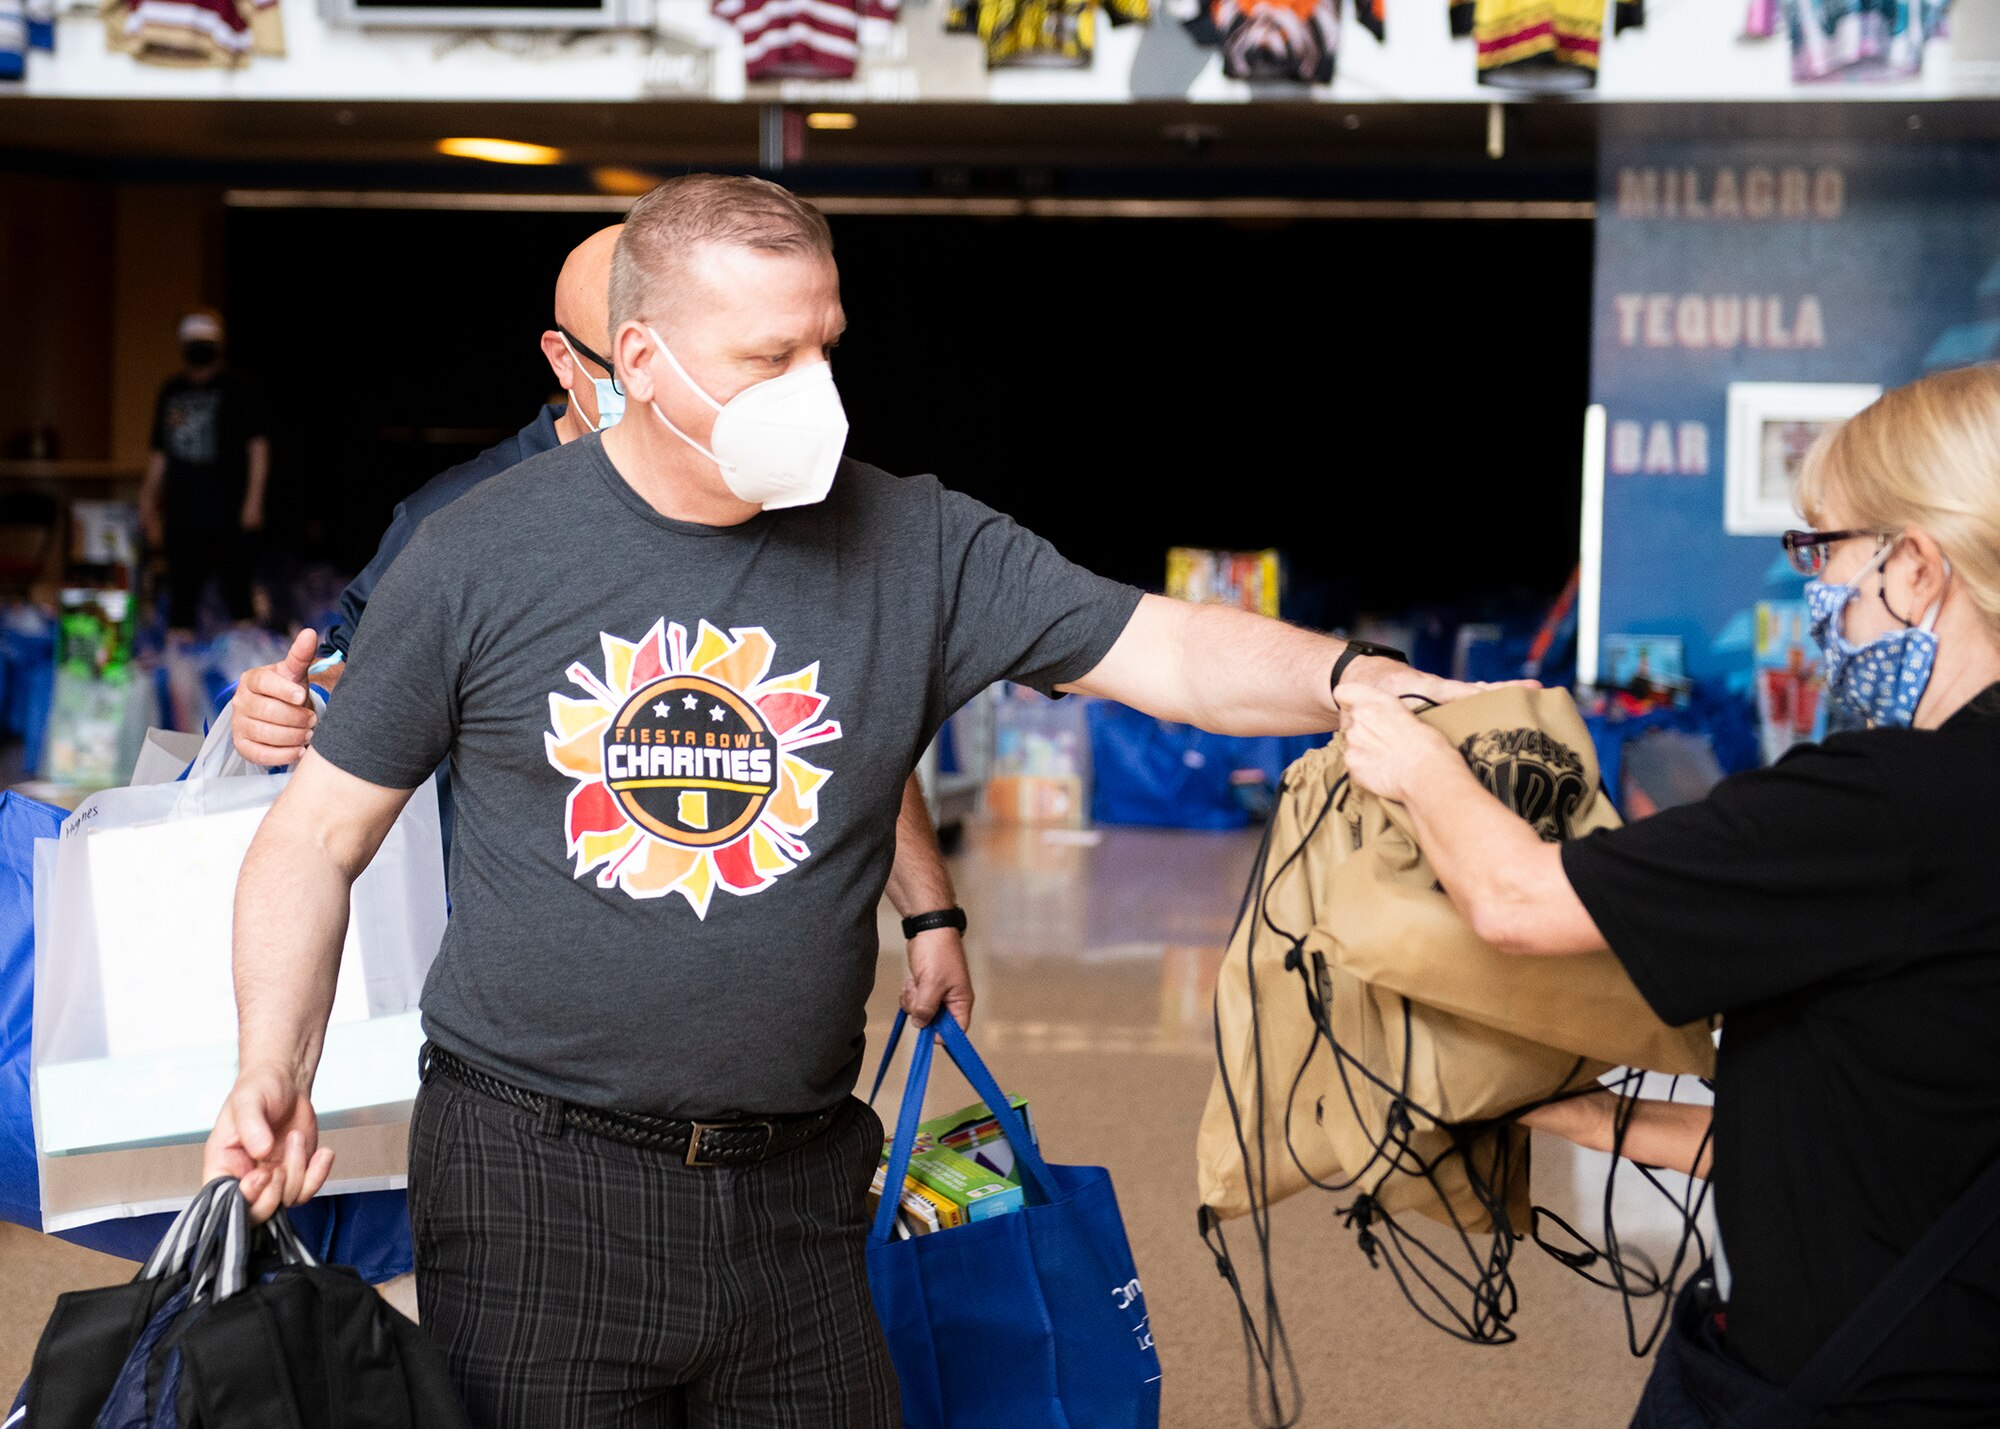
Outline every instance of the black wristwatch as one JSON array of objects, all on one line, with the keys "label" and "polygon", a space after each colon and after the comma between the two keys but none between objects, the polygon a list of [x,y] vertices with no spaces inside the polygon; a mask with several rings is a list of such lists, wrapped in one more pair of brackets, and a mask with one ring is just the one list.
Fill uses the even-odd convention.
[{"label": "black wristwatch", "polygon": [[922,933],[939,929],[948,928],[964,933],[967,927],[967,919],[964,909],[955,906],[948,908],[907,917],[902,920],[902,930],[906,940],[912,939]]},{"label": "black wristwatch", "polygon": [[1338,686],[1347,667],[1357,658],[1367,656],[1388,658],[1408,665],[1408,656],[1403,652],[1394,648],[1362,640],[1349,640],[1332,668],[1328,687],[1338,703]]}]

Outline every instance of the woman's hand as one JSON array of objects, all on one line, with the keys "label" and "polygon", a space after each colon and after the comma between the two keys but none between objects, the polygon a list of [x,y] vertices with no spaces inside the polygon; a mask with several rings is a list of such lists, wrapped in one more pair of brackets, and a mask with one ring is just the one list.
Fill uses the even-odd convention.
[{"label": "woman's hand", "polygon": [[1341,689],[1341,726],[1346,738],[1346,767],[1355,784],[1366,791],[1397,802],[1408,802],[1413,789],[1428,770],[1461,765],[1460,757],[1441,733],[1417,719],[1399,698],[1365,685]]}]

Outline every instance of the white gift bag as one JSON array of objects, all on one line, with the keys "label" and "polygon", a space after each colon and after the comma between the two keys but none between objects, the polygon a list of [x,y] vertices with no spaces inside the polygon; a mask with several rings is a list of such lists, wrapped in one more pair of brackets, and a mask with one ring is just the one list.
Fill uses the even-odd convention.
[{"label": "white gift bag", "polygon": [[203,749],[204,739],[201,735],[151,727],[146,732],[129,784],[134,786],[172,782],[180,778]]},{"label": "white gift bag", "polygon": [[[202,1145],[237,1074],[231,935],[237,875],[252,838],[289,776],[215,771],[251,768],[234,755],[226,712],[211,731],[186,780],[104,791],[79,806],[55,839],[38,843],[36,873],[36,974],[31,1079],[45,1230],[179,1208],[199,1188]],[[354,889],[330,1024],[312,1093],[323,1142],[337,1152],[328,1194],[403,1186],[408,1114],[418,1087],[419,994],[445,928],[446,909],[437,796],[428,782],[415,793]]]}]

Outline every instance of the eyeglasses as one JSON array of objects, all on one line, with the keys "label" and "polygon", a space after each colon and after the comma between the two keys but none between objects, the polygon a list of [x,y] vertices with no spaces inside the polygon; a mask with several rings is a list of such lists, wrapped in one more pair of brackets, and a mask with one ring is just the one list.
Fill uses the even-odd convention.
[{"label": "eyeglasses", "polygon": [[1781,540],[1792,568],[1804,575],[1817,576],[1824,570],[1830,558],[1830,549],[1833,544],[1845,540],[1865,536],[1883,537],[1886,533],[1871,529],[1850,529],[1827,532],[1794,530],[1784,533]]},{"label": "eyeglasses", "polygon": [[566,339],[577,354],[598,366],[612,379],[615,390],[623,395],[622,385],[617,378],[615,368],[611,362],[594,351],[558,322],[556,329]]}]

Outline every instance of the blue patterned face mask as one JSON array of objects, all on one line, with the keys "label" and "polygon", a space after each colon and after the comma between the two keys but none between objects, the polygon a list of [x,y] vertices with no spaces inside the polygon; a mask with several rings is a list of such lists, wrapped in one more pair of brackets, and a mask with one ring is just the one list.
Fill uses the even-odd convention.
[{"label": "blue patterned face mask", "polygon": [[1811,616],[1811,633],[1823,652],[1827,697],[1867,721],[1871,727],[1910,727],[1933,672],[1938,641],[1933,629],[1943,598],[1934,603],[1918,625],[1887,633],[1861,646],[1848,641],[1842,629],[1842,613],[1858,592],[1859,580],[1886,562],[1895,545],[1889,541],[1852,581],[1840,585],[1811,580],[1804,588]]}]

